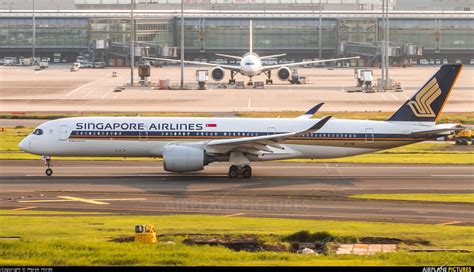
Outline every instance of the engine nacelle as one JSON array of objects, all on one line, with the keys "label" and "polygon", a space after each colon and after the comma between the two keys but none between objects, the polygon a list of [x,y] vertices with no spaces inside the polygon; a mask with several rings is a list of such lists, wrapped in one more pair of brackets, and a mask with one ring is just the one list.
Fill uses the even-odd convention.
[{"label": "engine nacelle", "polygon": [[290,78],[291,72],[289,68],[285,67],[282,67],[278,69],[277,74],[279,79],[283,81],[288,80]]},{"label": "engine nacelle", "polygon": [[224,69],[223,69],[220,67],[216,67],[211,70],[211,76],[214,81],[221,81],[224,77]]},{"label": "engine nacelle", "polygon": [[205,164],[205,153],[203,149],[186,146],[171,145],[169,146],[165,146],[163,150],[163,161],[165,170],[171,172],[189,172],[198,171],[203,169]]}]

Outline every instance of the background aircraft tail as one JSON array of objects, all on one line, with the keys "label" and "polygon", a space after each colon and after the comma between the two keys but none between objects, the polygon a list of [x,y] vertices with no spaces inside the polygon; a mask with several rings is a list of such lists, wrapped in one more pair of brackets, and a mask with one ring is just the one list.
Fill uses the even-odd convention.
[{"label": "background aircraft tail", "polygon": [[249,53],[252,54],[253,54],[253,24],[251,19],[249,22]]},{"label": "background aircraft tail", "polygon": [[403,121],[426,122],[436,122],[439,117],[460,72],[463,66],[462,64],[447,64],[440,67],[440,68],[409,100],[404,103],[402,107],[395,112],[387,121]]}]

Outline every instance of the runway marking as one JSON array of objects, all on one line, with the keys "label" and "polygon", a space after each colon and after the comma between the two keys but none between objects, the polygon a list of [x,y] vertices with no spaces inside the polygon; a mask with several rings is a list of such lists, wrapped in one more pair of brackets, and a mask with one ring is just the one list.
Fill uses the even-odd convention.
[{"label": "runway marking", "polygon": [[248,101],[248,108],[251,108],[251,99],[249,96]]},{"label": "runway marking", "polygon": [[80,86],[74,89],[67,94],[66,93],[66,97],[67,97],[73,94],[78,91],[79,91],[83,88],[87,87],[92,84],[98,81],[105,79],[107,76],[100,78],[96,80],[90,82],[86,84]]},{"label": "runway marking", "polygon": [[440,223],[436,225],[450,225],[462,223],[461,221],[452,221],[450,222]]},{"label": "runway marking", "polygon": [[31,206],[29,207],[24,207],[20,208],[12,209],[12,211],[17,211],[31,209],[37,208],[37,206]]},{"label": "runway marking", "polygon": [[77,201],[87,203],[99,205],[105,205],[110,204],[110,203],[98,201],[93,199],[86,199],[77,197],[63,196],[57,196],[60,198],[73,201]]},{"label": "runway marking", "polygon": [[62,199],[41,200],[22,200],[17,202],[26,203],[40,203],[61,202],[80,202],[98,205],[106,205],[111,204],[103,201],[135,201],[146,200],[146,198],[116,198],[94,199],[88,199],[76,197],[66,196],[57,196],[57,197]]},{"label": "runway marking", "polygon": [[433,177],[474,177],[474,175],[467,174],[463,175],[464,174],[451,174],[453,175],[445,174],[432,175],[434,174],[430,175]]},{"label": "runway marking", "polygon": [[245,213],[235,213],[237,214],[224,215],[224,217],[233,217],[238,216],[245,215]]}]

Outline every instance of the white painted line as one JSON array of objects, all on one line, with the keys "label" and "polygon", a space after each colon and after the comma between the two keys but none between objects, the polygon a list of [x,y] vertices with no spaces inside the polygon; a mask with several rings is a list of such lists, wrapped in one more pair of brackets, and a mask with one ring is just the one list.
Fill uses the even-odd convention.
[{"label": "white painted line", "polygon": [[232,217],[244,215],[246,213],[235,213],[237,214],[224,215],[224,217]]},{"label": "white painted line", "polygon": [[452,175],[447,174],[443,174],[435,175],[433,174],[430,176],[435,177],[474,177],[474,175],[460,175],[456,174]]},{"label": "white painted line", "polygon": [[398,100],[398,97],[394,94],[389,94],[395,99],[393,100]]},{"label": "white painted line", "polygon": [[436,225],[450,225],[462,223],[461,221],[452,221],[450,222],[440,223]]},{"label": "white painted line", "polygon": [[248,108],[251,108],[251,99],[249,96],[248,101]]},{"label": "white painted line", "polygon": [[90,82],[86,84],[82,85],[71,91],[67,94],[66,93],[66,97],[67,97],[75,93],[76,92],[81,90],[81,89],[86,87],[98,81],[105,79],[107,76],[100,78],[96,80]]},{"label": "white painted line", "polygon": [[20,208],[12,209],[12,211],[16,211],[25,210],[37,208],[37,206],[31,206],[29,207],[24,207]]}]

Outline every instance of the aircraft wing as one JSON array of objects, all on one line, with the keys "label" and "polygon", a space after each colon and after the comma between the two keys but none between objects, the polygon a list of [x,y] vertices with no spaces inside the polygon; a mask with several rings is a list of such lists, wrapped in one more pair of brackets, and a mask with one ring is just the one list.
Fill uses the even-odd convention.
[{"label": "aircraft wing", "polygon": [[311,64],[328,62],[344,60],[356,59],[361,58],[358,56],[356,57],[338,58],[334,59],[330,59],[318,60],[312,61],[298,62],[287,64],[283,64],[264,66],[262,67],[262,71],[266,71],[276,69],[283,67],[289,67],[302,66],[307,64]]},{"label": "aircraft wing", "polygon": [[[240,71],[240,70],[239,66],[227,65],[216,64],[210,63],[201,62],[191,61],[184,61],[185,64],[190,64],[206,66],[215,67],[220,67],[224,69],[236,71]],[[180,63],[181,61],[182,60],[172,59],[159,58],[149,57],[143,57],[143,59],[157,60],[162,61],[166,61]]]},{"label": "aircraft wing", "polygon": [[268,152],[273,152],[269,147],[280,149],[284,149],[279,143],[289,138],[303,135],[314,132],[322,128],[333,116],[328,116],[321,119],[316,123],[307,129],[302,131],[267,135],[261,136],[227,139],[211,140],[205,143],[207,151],[214,153],[226,153],[235,150],[244,150],[245,153],[249,153],[257,156],[261,151]]}]

